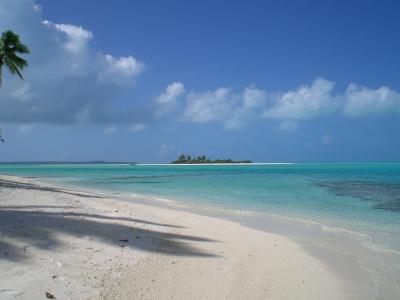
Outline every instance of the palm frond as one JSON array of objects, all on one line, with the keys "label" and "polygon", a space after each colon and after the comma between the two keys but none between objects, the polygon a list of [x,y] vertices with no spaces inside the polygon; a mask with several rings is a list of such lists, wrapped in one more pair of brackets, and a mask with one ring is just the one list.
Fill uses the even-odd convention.
[{"label": "palm frond", "polygon": [[5,58],[5,64],[8,68],[11,74],[17,74],[22,80],[23,78],[23,76],[21,72],[18,67],[19,66],[16,66],[15,62],[9,58]]},{"label": "palm frond", "polygon": [[29,48],[25,45],[21,43],[15,45],[15,52],[23,54],[28,54],[30,53]]},{"label": "palm frond", "polygon": [[26,67],[27,67],[28,63],[26,60],[16,55],[12,55],[9,57],[18,68],[22,69]]}]

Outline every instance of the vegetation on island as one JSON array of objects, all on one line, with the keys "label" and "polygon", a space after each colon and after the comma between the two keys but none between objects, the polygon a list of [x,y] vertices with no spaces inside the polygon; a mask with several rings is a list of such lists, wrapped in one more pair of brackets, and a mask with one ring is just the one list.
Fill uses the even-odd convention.
[{"label": "vegetation on island", "polygon": [[235,161],[231,159],[221,159],[211,160],[205,156],[203,155],[197,157],[184,154],[180,155],[178,159],[170,163],[175,164],[209,164],[238,163],[251,163],[253,162],[249,160],[245,160]]}]

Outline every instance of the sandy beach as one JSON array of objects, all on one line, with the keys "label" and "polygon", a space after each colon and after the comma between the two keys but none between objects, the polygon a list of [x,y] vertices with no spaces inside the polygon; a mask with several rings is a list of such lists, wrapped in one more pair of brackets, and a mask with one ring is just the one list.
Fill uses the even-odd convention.
[{"label": "sandy beach", "polygon": [[248,228],[233,222],[141,203],[121,201],[100,193],[91,193],[45,185],[32,179],[0,175],[0,299],[45,299],[52,296],[57,299],[350,299],[355,297],[343,285],[337,275],[330,270],[324,262],[310,255],[297,244],[286,237]]}]

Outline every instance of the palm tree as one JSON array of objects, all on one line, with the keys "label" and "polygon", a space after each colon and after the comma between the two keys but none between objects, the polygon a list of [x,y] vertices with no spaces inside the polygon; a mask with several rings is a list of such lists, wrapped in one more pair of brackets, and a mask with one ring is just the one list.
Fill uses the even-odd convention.
[{"label": "palm tree", "polygon": [[17,55],[18,54],[26,54],[30,52],[27,46],[21,43],[18,35],[9,30],[2,33],[0,40],[0,88],[2,81],[2,69],[4,64],[12,74],[17,74],[23,80],[22,71],[28,65],[27,61]]}]

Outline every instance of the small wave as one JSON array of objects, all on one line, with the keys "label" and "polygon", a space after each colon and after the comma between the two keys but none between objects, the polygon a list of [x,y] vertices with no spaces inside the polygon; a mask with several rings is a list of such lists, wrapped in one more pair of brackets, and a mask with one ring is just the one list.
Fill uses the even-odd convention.
[{"label": "small wave", "polygon": [[154,199],[158,201],[169,203],[176,203],[177,201],[165,198],[159,197],[155,197]]}]

